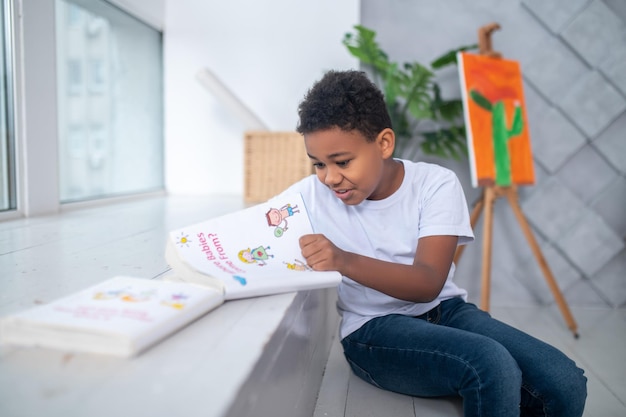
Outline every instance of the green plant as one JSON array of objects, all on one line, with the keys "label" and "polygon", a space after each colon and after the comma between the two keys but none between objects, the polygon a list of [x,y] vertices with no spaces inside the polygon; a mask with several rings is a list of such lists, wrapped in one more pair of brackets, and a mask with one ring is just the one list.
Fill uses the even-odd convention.
[{"label": "green plant", "polygon": [[[349,52],[361,62],[371,73],[374,81],[383,91],[396,136],[396,148],[394,155],[413,159],[419,148],[426,154],[449,158],[460,159],[467,154],[465,131],[463,120],[463,107],[461,99],[443,99],[439,85],[435,80],[434,71],[455,64],[457,52],[476,49],[477,45],[464,46],[447,52],[430,63],[430,68],[416,62],[400,64],[389,60],[388,56],[380,47],[376,40],[376,32],[361,25],[355,25],[356,33],[346,33],[343,42]],[[414,140],[420,140],[419,147],[414,144]]]}]

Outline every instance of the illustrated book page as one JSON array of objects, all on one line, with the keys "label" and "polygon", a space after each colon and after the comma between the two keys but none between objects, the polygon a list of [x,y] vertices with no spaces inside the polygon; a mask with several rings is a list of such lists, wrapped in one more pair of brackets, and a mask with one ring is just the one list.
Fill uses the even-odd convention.
[{"label": "illustrated book page", "polygon": [[264,203],[173,231],[169,235],[166,251],[166,258],[173,271],[172,275],[163,279],[186,281],[212,286],[224,292],[225,299],[232,299],[335,286],[341,281],[341,274],[333,271],[324,272],[314,271],[306,265],[300,250],[299,239],[302,235],[314,233],[305,205],[300,194],[278,197]]},{"label": "illustrated book page", "polygon": [[53,348],[71,351],[80,351],[126,357],[133,356],[204,314],[222,304],[224,300],[221,292],[197,285],[121,276],[112,278],[66,297],[3,318],[0,322],[0,339],[2,343]]}]

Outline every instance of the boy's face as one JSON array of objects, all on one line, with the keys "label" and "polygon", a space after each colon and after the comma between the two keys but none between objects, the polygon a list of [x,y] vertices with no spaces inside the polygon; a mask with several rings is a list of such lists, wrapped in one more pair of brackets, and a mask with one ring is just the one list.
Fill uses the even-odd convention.
[{"label": "boy's face", "polygon": [[330,188],[334,195],[348,205],[357,205],[366,199],[379,200],[387,197],[397,190],[402,180],[402,166],[391,159],[394,143],[394,135],[392,129],[384,129],[373,142],[368,142],[364,135],[356,130],[346,132],[338,128],[332,128],[310,133],[304,135],[305,145],[308,154],[313,163],[319,180]]}]

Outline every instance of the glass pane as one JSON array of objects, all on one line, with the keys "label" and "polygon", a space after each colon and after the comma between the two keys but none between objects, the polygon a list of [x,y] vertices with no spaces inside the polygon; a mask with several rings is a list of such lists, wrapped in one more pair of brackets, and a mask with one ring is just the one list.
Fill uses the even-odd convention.
[{"label": "glass pane", "polygon": [[102,0],[57,0],[57,55],[59,110],[59,166],[61,203],[163,189],[162,36],[159,32]]},{"label": "glass pane", "polygon": [[0,5],[0,120],[0,211],[16,209],[15,167],[13,107],[12,45],[10,12],[9,8],[10,2],[4,0]]}]

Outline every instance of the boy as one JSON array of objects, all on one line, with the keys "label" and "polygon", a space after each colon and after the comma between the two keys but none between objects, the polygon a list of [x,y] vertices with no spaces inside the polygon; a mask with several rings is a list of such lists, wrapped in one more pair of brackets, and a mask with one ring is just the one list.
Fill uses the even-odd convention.
[{"label": "boy", "polygon": [[286,191],[302,193],[317,234],[303,236],[299,242],[308,266],[316,270],[338,270],[344,277],[338,289],[338,309],[342,318],[340,334],[345,356],[356,375],[378,387],[409,395],[430,397],[462,395],[465,416],[499,416],[539,415],[573,417],[582,415],[586,396],[586,378],[571,360],[554,348],[494,319],[465,301],[467,293],[452,282],[454,270],[453,258],[457,245],[473,241],[464,194],[456,176],[444,167],[392,158],[395,137],[381,91],[360,71],[330,71],[312,87],[299,107],[299,132],[304,135],[306,149],[317,174],[295,184]]}]

